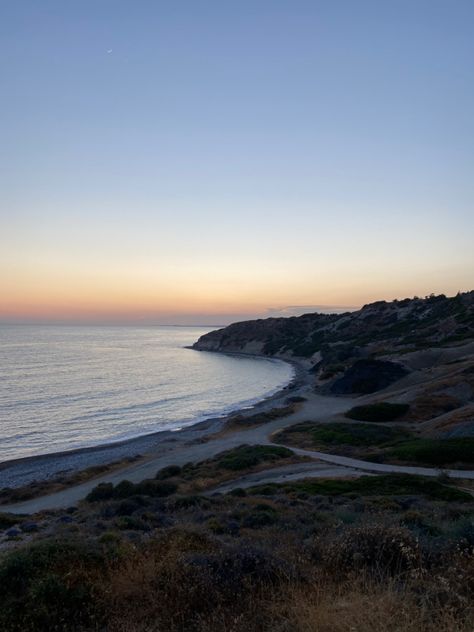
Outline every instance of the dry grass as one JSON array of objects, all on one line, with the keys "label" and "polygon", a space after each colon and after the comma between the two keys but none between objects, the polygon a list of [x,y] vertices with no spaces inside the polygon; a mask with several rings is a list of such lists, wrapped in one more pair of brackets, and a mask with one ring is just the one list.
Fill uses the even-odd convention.
[{"label": "dry grass", "polygon": [[[341,525],[336,509],[335,524],[313,518],[321,531],[302,538],[302,533],[276,525],[263,529],[243,529],[240,537],[216,536],[203,525],[190,522],[191,514],[181,514],[179,525],[144,535],[141,541],[110,530],[88,543],[82,536],[68,543],[52,540],[36,548],[20,550],[0,565],[0,629],[4,632],[41,632],[45,630],[90,632],[311,632],[468,632],[474,615],[474,553],[466,542],[437,551],[422,546],[409,529],[367,519],[361,526]],[[279,501],[254,497],[245,499],[253,510],[262,510],[262,504],[278,511],[287,506]],[[232,498],[223,507],[223,517],[232,509]]]},{"label": "dry grass", "polygon": [[444,606],[434,609],[430,606],[421,604],[408,586],[400,586],[398,582],[389,582],[383,585],[361,578],[357,578],[349,583],[338,585],[320,581],[308,587],[290,587],[282,597],[281,602],[273,605],[275,618],[280,621],[280,630],[296,632],[469,632],[473,629],[469,613],[460,617],[450,606]]},{"label": "dry grass", "polygon": [[[376,580],[373,576],[358,572],[343,580],[326,569],[318,569],[306,576],[305,580],[286,579],[276,582],[244,582],[228,593],[225,587],[209,583],[205,572],[192,573],[182,562],[185,558],[181,542],[164,551],[157,550],[135,558],[117,570],[109,586],[111,598],[105,606],[110,613],[107,628],[108,632],[175,632],[187,630],[198,632],[308,632],[467,632],[472,630],[473,606],[462,595],[456,604],[455,587],[450,585],[449,576],[431,578],[425,573]],[[214,549],[202,542],[202,551],[207,554]]]}]

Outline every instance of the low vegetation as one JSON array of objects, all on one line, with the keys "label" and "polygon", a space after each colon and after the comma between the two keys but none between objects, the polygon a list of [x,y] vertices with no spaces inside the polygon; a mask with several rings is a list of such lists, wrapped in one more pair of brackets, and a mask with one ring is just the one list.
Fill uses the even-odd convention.
[{"label": "low vegetation", "polygon": [[274,435],[274,440],[281,444],[303,448],[329,452],[379,462],[391,462],[410,465],[461,468],[470,468],[474,463],[474,438],[465,437],[461,438],[435,439],[419,437],[406,428],[398,426],[389,426],[370,423],[346,423],[342,422],[326,423],[305,422],[288,427]]},{"label": "low vegetation", "polygon": [[278,461],[282,459],[293,457],[293,452],[287,448],[283,447],[258,445],[252,446],[244,445],[222,454],[217,462],[217,467],[227,470],[240,471],[256,466],[263,463]]},{"label": "low vegetation", "polygon": [[10,527],[12,527],[17,524],[22,520],[18,518],[18,517],[8,513],[0,513],[0,529],[7,529]]},{"label": "low vegetation", "polygon": [[414,494],[419,494],[431,499],[464,502],[472,501],[472,497],[469,493],[447,485],[431,478],[398,474],[376,476],[363,476],[359,478],[347,480],[336,479],[326,480],[310,479],[282,485],[275,484],[252,488],[253,493],[274,493],[277,489],[290,494],[297,493],[329,495],[343,495],[347,494],[365,496],[381,495],[388,496],[398,496]]},{"label": "low vegetation", "polygon": [[177,491],[178,487],[175,483],[169,481],[149,480],[149,479],[135,484],[127,480],[123,480],[115,486],[111,483],[101,483],[90,492],[85,499],[89,502],[93,502],[114,499],[124,499],[136,496],[144,495],[154,497],[165,497]]},{"label": "low vegetation", "polygon": [[[359,456],[366,454],[368,447],[381,447],[393,444],[411,437],[411,433],[407,429],[396,427],[380,426],[364,423],[355,424],[342,422],[326,423],[308,422],[293,425],[277,433],[274,437],[276,442],[304,448],[331,451],[343,454],[353,454]],[[362,450],[354,450],[354,448],[362,448]]]},{"label": "low vegetation", "polygon": [[437,466],[441,466],[449,464],[462,464],[468,466],[474,464],[474,438],[466,437],[462,438],[441,439],[419,438],[401,444],[390,449],[387,455],[398,459],[405,462],[427,464]]},{"label": "low vegetation", "polygon": [[[0,555],[0,629],[4,632],[72,632],[154,632],[220,632],[261,632],[268,629],[286,632],[407,632],[471,632],[474,613],[473,593],[474,575],[474,500],[470,495],[434,479],[397,476],[369,476],[352,480],[307,480],[208,497],[175,493],[159,497],[148,481],[134,497],[125,495],[131,484],[114,487],[112,496],[80,506],[65,523],[59,513],[47,515],[55,528],[42,536],[41,529],[32,540]],[[181,478],[187,467],[172,466],[160,471],[152,483],[163,486]]]},{"label": "low vegetation", "polygon": [[388,422],[396,420],[406,414],[410,408],[408,404],[398,404],[385,402],[371,404],[358,406],[352,408],[344,414],[346,417],[351,419],[370,422]]},{"label": "low vegetation", "polygon": [[135,484],[129,481],[125,480],[114,486],[112,483],[101,483],[88,494],[86,501],[91,502],[135,497],[143,494],[156,497],[164,497],[174,493],[178,490],[182,493],[192,493],[215,486],[234,477],[236,472],[243,474],[257,471],[263,467],[267,469],[273,466],[300,462],[308,459],[297,456],[289,449],[284,447],[260,445],[242,445],[218,454],[214,457],[198,463],[188,463],[181,467],[174,465],[166,467],[157,472],[155,479],[149,479]]}]

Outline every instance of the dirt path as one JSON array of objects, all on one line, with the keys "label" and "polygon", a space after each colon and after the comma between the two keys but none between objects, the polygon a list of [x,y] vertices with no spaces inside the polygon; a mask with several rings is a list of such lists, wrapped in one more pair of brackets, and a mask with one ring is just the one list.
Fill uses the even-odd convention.
[{"label": "dirt path", "polygon": [[28,514],[50,509],[65,508],[76,504],[81,500],[97,485],[102,482],[111,482],[115,484],[125,479],[135,482],[154,477],[158,470],[169,465],[182,465],[188,462],[198,462],[212,457],[220,452],[244,444],[262,444],[271,443],[269,436],[274,432],[289,425],[311,418],[328,418],[337,413],[345,410],[352,405],[352,400],[311,394],[298,411],[290,415],[262,425],[204,440],[191,441],[186,444],[178,442],[175,448],[167,448],[166,452],[156,454],[144,462],[129,465],[122,469],[98,477],[81,484],[54,493],[11,505],[0,505],[0,511]]},{"label": "dirt path", "polygon": [[[308,420],[329,421],[333,415],[344,412],[354,404],[354,400],[347,398],[326,397],[311,393],[306,393],[308,398],[298,411],[290,415],[259,426],[190,442],[186,444],[178,443],[175,449],[169,450],[165,453],[152,456],[145,462],[130,465],[124,468],[88,481],[82,484],[49,495],[10,505],[0,506],[0,511],[24,514],[29,514],[50,509],[66,508],[79,502],[100,482],[110,482],[115,484],[125,479],[135,482],[154,477],[158,470],[169,465],[182,465],[188,462],[198,462],[212,457],[220,452],[244,444],[273,444],[271,437],[274,432],[293,424]],[[437,468],[432,468],[374,463],[316,451],[292,448],[295,453],[311,457],[315,462],[308,467],[296,470],[293,465],[293,475],[288,471],[278,473],[277,468],[266,472],[259,472],[258,482],[284,480],[317,476],[321,477],[359,475],[363,473],[400,473],[437,477],[442,471]],[[256,484],[252,475],[227,483],[222,488],[227,490],[241,486]],[[457,470],[441,470],[454,479],[474,479],[474,471]],[[327,468],[321,463],[328,463],[337,467]]]},{"label": "dirt path", "polygon": [[271,483],[283,483],[304,478],[328,478],[351,477],[363,474],[352,469],[338,466],[334,467],[328,467],[324,463],[310,462],[311,463],[294,464],[278,467],[256,473],[245,475],[240,478],[229,481],[204,493],[206,495],[212,495],[216,493],[226,493],[237,488],[246,488]]},{"label": "dirt path", "polygon": [[[465,479],[474,480],[474,470],[459,470],[435,468],[413,466],[409,466],[370,462],[352,458],[292,447],[291,449],[297,454],[308,456],[321,461],[360,471],[374,473],[396,473],[435,477],[444,474],[454,479]],[[272,445],[278,445],[270,442],[266,442]]]}]

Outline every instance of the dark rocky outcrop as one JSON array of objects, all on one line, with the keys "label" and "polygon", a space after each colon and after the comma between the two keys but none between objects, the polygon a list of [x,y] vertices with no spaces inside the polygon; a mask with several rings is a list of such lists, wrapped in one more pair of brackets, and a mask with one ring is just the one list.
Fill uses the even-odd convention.
[{"label": "dark rocky outcrop", "polygon": [[330,389],[333,394],[369,394],[385,388],[394,382],[408,374],[408,370],[400,364],[388,361],[384,361],[369,359],[356,361],[344,374],[341,378],[337,379],[332,385]]}]

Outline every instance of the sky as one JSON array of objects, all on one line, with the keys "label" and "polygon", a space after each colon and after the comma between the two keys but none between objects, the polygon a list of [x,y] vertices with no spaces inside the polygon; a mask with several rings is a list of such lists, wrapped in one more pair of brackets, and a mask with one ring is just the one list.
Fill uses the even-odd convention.
[{"label": "sky", "polygon": [[0,9],[0,322],[83,322],[220,324],[251,317],[359,307],[369,301],[474,289],[474,2],[470,0],[69,0],[1,0]]}]

